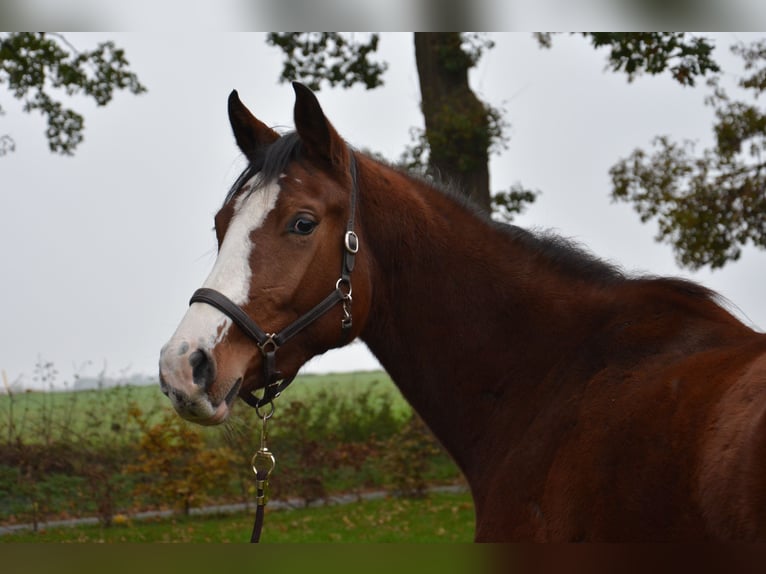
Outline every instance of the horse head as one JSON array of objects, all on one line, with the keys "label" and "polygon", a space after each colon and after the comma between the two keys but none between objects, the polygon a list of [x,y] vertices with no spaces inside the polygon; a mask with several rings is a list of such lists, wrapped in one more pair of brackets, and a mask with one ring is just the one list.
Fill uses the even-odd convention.
[{"label": "horse head", "polygon": [[294,84],[296,98],[294,110],[295,131],[282,136],[254,117],[233,91],[229,98],[228,113],[237,144],[249,162],[214,218],[219,251],[213,269],[194,297],[177,330],[160,353],[160,385],[181,417],[202,424],[218,424],[227,418],[237,395],[254,404],[253,392],[266,387],[266,400],[274,397],[280,384],[291,380],[305,362],[331,348],[345,344],[362,332],[370,302],[369,263],[359,245],[363,243],[362,233],[355,226],[357,180],[355,155],[327,120],[314,94],[301,84]]}]

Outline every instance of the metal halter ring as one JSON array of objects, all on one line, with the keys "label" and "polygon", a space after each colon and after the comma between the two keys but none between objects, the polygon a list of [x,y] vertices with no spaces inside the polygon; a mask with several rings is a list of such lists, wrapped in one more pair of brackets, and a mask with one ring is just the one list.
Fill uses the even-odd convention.
[{"label": "metal halter ring", "polygon": [[256,405],[254,406],[257,416],[264,420],[264,421],[270,419],[273,415],[275,411],[275,406],[272,400],[265,404],[271,407],[267,413],[263,414],[260,411],[260,406]]},{"label": "metal halter ring", "polygon": [[270,352],[276,352],[279,348],[279,346],[275,340],[276,334],[270,333],[272,334],[267,334],[267,339],[261,343],[256,344],[264,355],[268,354]]},{"label": "metal halter ring", "polygon": [[[336,289],[341,295],[342,299],[347,301],[351,300],[352,292],[352,286],[350,280],[343,278],[339,278],[336,283]],[[344,292],[342,286],[347,286],[347,292]]]}]

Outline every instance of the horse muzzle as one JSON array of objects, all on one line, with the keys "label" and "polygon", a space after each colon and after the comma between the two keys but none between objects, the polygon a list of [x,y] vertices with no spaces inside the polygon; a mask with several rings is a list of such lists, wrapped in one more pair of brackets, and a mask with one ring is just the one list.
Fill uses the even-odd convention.
[{"label": "horse muzzle", "polygon": [[194,345],[184,340],[173,340],[161,350],[159,367],[161,391],[170,399],[173,406],[179,415],[188,420],[203,425],[214,425],[223,422],[229,415],[233,401],[238,395],[242,382],[242,378],[236,378],[226,384],[216,380],[217,371],[215,358],[210,350],[200,345]]}]

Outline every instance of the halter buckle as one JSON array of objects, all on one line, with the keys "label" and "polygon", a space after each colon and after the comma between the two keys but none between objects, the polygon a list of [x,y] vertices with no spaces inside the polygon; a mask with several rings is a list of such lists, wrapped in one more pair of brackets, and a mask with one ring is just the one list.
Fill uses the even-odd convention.
[{"label": "halter buckle", "polygon": [[352,230],[348,230],[345,235],[344,240],[345,247],[347,252],[351,254],[356,254],[359,249],[359,240],[357,234]]}]

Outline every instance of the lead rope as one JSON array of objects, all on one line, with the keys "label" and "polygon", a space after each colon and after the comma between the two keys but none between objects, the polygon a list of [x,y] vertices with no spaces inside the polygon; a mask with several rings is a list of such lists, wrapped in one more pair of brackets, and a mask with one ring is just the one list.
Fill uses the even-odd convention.
[{"label": "lead rope", "polygon": [[250,541],[252,543],[259,543],[264,519],[264,510],[268,499],[267,497],[268,479],[275,466],[275,456],[267,449],[267,421],[273,416],[275,408],[273,402],[268,403],[270,410],[262,414],[259,407],[255,407],[257,415],[261,418],[260,448],[253,456],[251,463],[256,477],[256,511],[253,529]]},{"label": "lead rope", "polygon": [[[259,399],[247,392],[242,398],[253,407],[261,420],[260,449],[252,456],[251,465],[256,477],[256,511],[250,543],[259,543],[263,526],[269,476],[275,467],[275,456],[267,449],[267,421],[273,416],[275,409],[273,402],[292,381],[294,376],[279,382],[281,374],[276,369],[275,353],[280,346],[295,334],[320,317],[339,301],[342,306],[343,317],[341,321],[342,333],[346,336],[352,326],[352,295],[351,274],[354,268],[355,256],[359,248],[359,240],[354,230],[354,224],[358,191],[358,171],[356,158],[350,149],[350,171],[352,182],[352,190],[350,204],[350,214],[344,237],[344,248],[340,280],[336,281],[335,291],[302,317],[278,334],[266,334],[243,311],[224,296],[210,289],[201,288],[195,292],[191,301],[205,302],[218,308],[230,317],[251,338],[255,340],[263,355],[266,384],[263,397]],[[261,413],[260,408],[270,406],[269,412]]]}]

